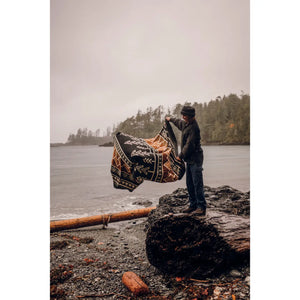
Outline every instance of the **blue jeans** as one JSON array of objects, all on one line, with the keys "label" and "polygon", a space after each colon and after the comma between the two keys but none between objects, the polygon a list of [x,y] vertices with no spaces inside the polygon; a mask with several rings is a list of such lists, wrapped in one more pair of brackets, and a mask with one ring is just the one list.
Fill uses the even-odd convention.
[{"label": "blue jeans", "polygon": [[204,194],[203,183],[202,165],[200,164],[188,164],[187,162],[186,167],[186,182],[189,195],[190,207],[194,209],[199,208],[206,210],[206,202]]}]

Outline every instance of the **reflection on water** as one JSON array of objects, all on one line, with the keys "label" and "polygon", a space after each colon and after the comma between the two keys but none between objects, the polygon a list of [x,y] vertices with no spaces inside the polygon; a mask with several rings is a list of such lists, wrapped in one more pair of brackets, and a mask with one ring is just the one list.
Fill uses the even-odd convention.
[{"label": "reflection on water", "polygon": [[[110,172],[110,166],[112,155],[112,147],[85,146],[71,146],[67,147],[51,147],[51,189],[51,219],[60,219],[80,217],[111,212],[116,212],[131,209],[135,209],[140,207],[130,204],[138,200],[151,200],[155,206],[160,196],[171,192],[180,187],[186,187],[185,182],[185,176],[179,182],[161,184],[153,182],[145,181],[136,190],[131,193],[125,190],[118,190],[113,188],[112,178]],[[250,159],[249,146],[203,146],[204,154],[204,184],[210,186],[215,187],[223,185],[229,185],[244,192],[249,190],[250,172]]]}]

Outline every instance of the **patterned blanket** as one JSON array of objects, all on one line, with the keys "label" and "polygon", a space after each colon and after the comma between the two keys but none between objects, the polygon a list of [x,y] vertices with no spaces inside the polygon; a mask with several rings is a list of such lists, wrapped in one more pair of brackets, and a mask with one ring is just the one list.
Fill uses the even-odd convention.
[{"label": "patterned blanket", "polygon": [[161,130],[154,138],[148,139],[137,138],[121,132],[117,133],[114,137],[114,147],[111,167],[111,171],[114,187],[120,189],[126,189],[131,192],[141,184],[145,180],[155,181],[160,183],[173,182],[182,178],[185,172],[185,167],[183,162],[176,159],[177,153],[177,141],[170,125],[167,121]]}]

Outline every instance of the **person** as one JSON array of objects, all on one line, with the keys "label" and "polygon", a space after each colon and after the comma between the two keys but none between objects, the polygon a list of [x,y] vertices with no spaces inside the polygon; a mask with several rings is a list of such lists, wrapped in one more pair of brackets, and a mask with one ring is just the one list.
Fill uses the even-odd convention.
[{"label": "person", "polygon": [[183,211],[185,213],[190,213],[204,216],[206,213],[206,201],[204,196],[202,167],[203,163],[203,151],[201,145],[201,139],[199,126],[195,118],[195,110],[192,106],[184,105],[181,111],[182,117],[183,120],[176,118],[167,116],[165,121],[171,122],[182,132],[181,139],[181,151],[178,155],[177,159],[182,160],[186,163],[186,183],[189,196],[189,208]]}]

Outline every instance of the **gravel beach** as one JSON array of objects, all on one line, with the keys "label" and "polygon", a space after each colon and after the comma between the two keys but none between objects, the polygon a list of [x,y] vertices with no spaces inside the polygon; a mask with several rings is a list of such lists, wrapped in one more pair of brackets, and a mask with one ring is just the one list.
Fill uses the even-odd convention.
[{"label": "gravel beach", "polygon": [[[50,287],[51,299],[250,299],[250,270],[249,263],[229,269],[224,273],[214,278],[206,278],[202,280],[191,278],[183,278],[173,277],[163,274],[148,262],[145,248],[146,230],[149,225],[147,218],[133,220],[110,224],[106,228],[102,225],[51,233],[50,238]],[[244,193],[227,186],[213,188],[205,186],[205,192],[208,208],[238,215],[250,216],[250,192]],[[126,271],[131,271],[137,274],[149,287],[149,294],[142,296],[135,297],[122,282],[122,276]],[[164,199],[184,199],[183,206],[187,206],[187,189],[178,189],[171,194],[163,195]],[[145,206],[150,204],[145,202]]]}]

